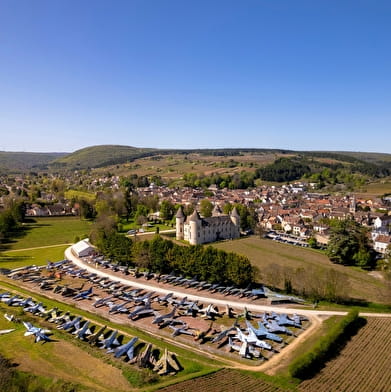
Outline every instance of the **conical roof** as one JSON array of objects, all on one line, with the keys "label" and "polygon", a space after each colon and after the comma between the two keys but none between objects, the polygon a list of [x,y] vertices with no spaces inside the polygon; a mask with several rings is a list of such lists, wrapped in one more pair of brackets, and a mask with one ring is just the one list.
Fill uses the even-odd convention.
[{"label": "conical roof", "polygon": [[181,205],[177,211],[176,216],[176,218],[185,218],[185,217],[182,206]]},{"label": "conical roof", "polygon": [[200,221],[201,219],[199,214],[197,210],[193,210],[195,211],[189,216],[188,220],[191,221]]},{"label": "conical roof", "polygon": [[222,212],[218,204],[216,204],[213,209],[212,214],[212,216],[218,216],[222,214]]},{"label": "conical roof", "polygon": [[231,212],[231,216],[234,217],[238,217],[239,219],[239,214],[237,210],[236,205]]}]

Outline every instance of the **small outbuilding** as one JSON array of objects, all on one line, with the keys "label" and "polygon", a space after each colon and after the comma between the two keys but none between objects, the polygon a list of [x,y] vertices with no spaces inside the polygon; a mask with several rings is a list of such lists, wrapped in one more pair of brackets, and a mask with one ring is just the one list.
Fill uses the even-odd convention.
[{"label": "small outbuilding", "polygon": [[73,250],[78,257],[83,257],[91,255],[94,251],[94,247],[89,243],[89,239],[85,239],[83,240],[82,240],[73,245]]}]

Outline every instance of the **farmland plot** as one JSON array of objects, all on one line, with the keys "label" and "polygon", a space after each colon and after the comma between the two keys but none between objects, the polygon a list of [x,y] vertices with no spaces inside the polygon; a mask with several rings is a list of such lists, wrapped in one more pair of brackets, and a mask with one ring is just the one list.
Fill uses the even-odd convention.
[{"label": "farmland plot", "polygon": [[369,318],[366,325],[352,339],[341,352],[337,358],[328,363],[324,369],[316,376],[310,380],[305,381],[300,384],[299,390],[303,392],[343,392],[386,392],[390,391],[391,381],[391,319],[387,318]]},{"label": "farmland plot", "polygon": [[162,392],[197,392],[201,391],[214,392],[225,392],[229,391],[236,392],[283,392],[285,391],[261,379],[252,377],[234,370],[224,369],[215,373],[194,379],[185,381],[159,390]]}]

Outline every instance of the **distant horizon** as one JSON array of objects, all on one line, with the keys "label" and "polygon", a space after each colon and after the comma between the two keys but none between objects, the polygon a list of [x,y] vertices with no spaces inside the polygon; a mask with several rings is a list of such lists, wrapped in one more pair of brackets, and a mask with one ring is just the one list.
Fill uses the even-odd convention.
[{"label": "distant horizon", "polygon": [[186,150],[231,150],[251,149],[262,150],[278,150],[300,152],[332,152],[345,153],[343,152],[352,153],[366,153],[387,154],[391,155],[391,152],[379,151],[353,150],[338,150],[316,149],[297,149],[277,147],[256,147],[252,146],[228,147],[190,147],[192,148],[184,147],[168,147],[170,148],[160,147],[139,146],[120,144],[111,143],[109,144],[94,144],[78,148],[72,151],[49,151],[17,150],[6,150],[0,149],[0,152],[11,153],[38,153],[47,154],[51,153],[56,154],[71,154],[77,151],[92,147],[101,146],[118,146],[138,148],[143,149],[168,150],[179,150],[177,151]]},{"label": "distant horizon", "polygon": [[218,148],[236,148],[237,144],[292,150],[356,151],[391,152],[391,55],[389,39],[391,35],[391,2],[383,0],[372,1],[250,0],[239,2],[233,0],[195,1],[168,0],[163,2],[129,0],[83,2],[72,0],[64,2],[19,0],[0,2],[0,150],[35,152],[71,152],[90,145],[117,144],[121,145],[158,146],[163,149]]}]

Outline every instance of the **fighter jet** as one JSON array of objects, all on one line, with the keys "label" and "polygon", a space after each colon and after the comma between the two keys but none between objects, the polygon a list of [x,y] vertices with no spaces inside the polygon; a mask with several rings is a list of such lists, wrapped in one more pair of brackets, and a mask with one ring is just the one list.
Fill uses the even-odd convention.
[{"label": "fighter jet", "polygon": [[170,324],[170,325],[167,326],[173,330],[172,336],[174,337],[177,336],[181,334],[185,334],[187,335],[194,336],[194,332],[188,329],[188,327],[186,323],[185,326],[181,327],[175,327],[175,326]]},{"label": "fighter jet", "polygon": [[247,328],[253,330],[257,337],[260,337],[274,341],[278,343],[284,342],[283,341],[283,339],[279,336],[268,331],[265,327],[262,322],[258,322],[259,328],[255,328],[249,321],[246,321]]},{"label": "fighter jet", "polygon": [[4,330],[0,330],[0,335],[6,334],[12,332],[16,330],[14,329],[6,329]]},{"label": "fighter jet", "polygon": [[9,322],[19,322],[20,320],[16,318],[13,314],[7,315],[9,314],[5,313],[4,316]]},{"label": "fighter jet", "polygon": [[72,333],[77,336],[75,336],[75,337],[81,340],[82,340],[86,339],[86,335],[91,335],[92,333],[89,327],[90,322],[88,321],[86,321],[83,326],[77,329]]},{"label": "fighter jet", "polygon": [[153,347],[151,343],[150,343],[148,344],[147,344],[144,351],[139,353],[139,354],[136,359],[136,362],[139,367],[145,368],[152,364],[151,357],[152,359],[152,349]]},{"label": "fighter jet", "polygon": [[114,352],[114,357],[118,358],[125,354],[127,356],[129,360],[133,359],[134,353],[134,348],[135,344],[138,340],[138,337],[133,337],[130,341],[120,346],[115,349],[111,349],[106,352]]},{"label": "fighter jet", "polygon": [[171,292],[169,293],[164,296],[162,296],[155,298],[155,302],[156,301],[161,304],[167,304],[172,297],[173,295],[173,293]]},{"label": "fighter jet", "polygon": [[109,314],[124,313],[128,312],[128,308],[125,306],[132,301],[131,300],[128,300],[123,303],[115,305],[114,304],[110,306],[109,304]]},{"label": "fighter jet", "polygon": [[241,357],[248,359],[251,359],[251,356],[249,350],[249,346],[247,342],[244,342],[240,345],[233,343],[231,336],[230,338],[229,336],[228,345],[231,351],[232,350],[237,351]]},{"label": "fighter jet", "polygon": [[69,330],[74,329],[79,329],[80,327],[80,322],[82,319],[80,316],[79,317],[75,317],[74,319],[64,323],[58,326],[57,329]]},{"label": "fighter jet", "polygon": [[294,335],[292,334],[294,333],[284,326],[280,326],[276,321],[277,320],[270,320],[269,322],[265,323],[266,328],[271,332],[274,333],[284,333],[290,335]]},{"label": "fighter jet", "polygon": [[201,344],[210,339],[213,337],[212,327],[214,322],[212,320],[208,327],[204,330],[198,330],[194,331],[194,336],[195,336],[194,340],[196,341],[200,341],[201,343]]},{"label": "fighter jet", "polygon": [[113,345],[119,346],[118,345],[120,344],[116,337],[117,337],[118,333],[118,331],[116,330],[111,333],[109,337],[108,337],[102,341],[102,349],[106,349],[110,350]]},{"label": "fighter jet", "polygon": [[68,322],[71,321],[70,313],[69,311],[61,315],[57,315],[57,316],[50,320],[50,322],[53,322],[57,324],[63,324]]},{"label": "fighter jet", "polygon": [[201,317],[208,319],[214,320],[217,317],[221,317],[221,315],[218,310],[216,306],[216,308],[211,304],[210,304],[205,308],[200,310],[199,312],[202,313]]},{"label": "fighter jet", "polygon": [[104,326],[103,326],[95,332],[89,336],[87,338],[89,344],[92,345],[97,345],[99,341],[99,340],[103,335],[107,327],[105,324]]},{"label": "fighter jet", "polygon": [[173,354],[168,352],[167,348],[166,348],[163,355],[162,356],[156,363],[153,369],[153,371],[158,372],[159,375],[172,374],[174,374],[180,370],[180,366],[177,362],[176,358],[173,357]]},{"label": "fighter jet", "polygon": [[138,304],[144,302],[144,303],[149,302],[153,294],[155,294],[154,290],[153,292],[149,292],[142,296],[137,297],[133,298],[133,302],[134,300],[135,304]]},{"label": "fighter jet", "polygon": [[257,338],[257,337],[254,332],[250,328],[248,331],[248,335],[245,335],[237,326],[236,331],[237,329],[237,334],[235,337],[244,343],[245,342],[252,345],[269,350],[271,350],[272,346],[265,342]]},{"label": "fighter jet", "polygon": [[296,323],[295,321],[288,318],[287,314],[281,314],[276,320],[278,325],[283,326],[291,326],[299,328],[302,328],[301,323]]},{"label": "fighter jet", "polygon": [[93,306],[96,308],[106,305],[112,298],[113,300],[113,296],[109,296],[109,297],[102,298],[98,298],[94,303]]},{"label": "fighter jet", "polygon": [[34,327],[31,323],[27,322],[23,322],[24,325],[27,330],[24,335],[25,336],[35,335],[35,343],[39,342],[40,341],[49,342],[53,340],[48,336],[46,335],[51,332],[50,331],[43,329],[39,327]]},{"label": "fighter jet", "polygon": [[6,293],[1,293],[0,296],[0,301],[3,302],[7,302],[11,296],[12,295],[8,292],[4,292]]},{"label": "fighter jet", "polygon": [[32,314],[41,313],[45,311],[45,309],[42,302],[39,303],[25,308],[24,307],[24,311],[32,313]]},{"label": "fighter jet", "polygon": [[174,307],[172,311],[166,314],[162,315],[157,314],[152,322],[152,324],[158,324],[162,323],[165,319],[173,318],[175,316],[176,310],[178,308]]},{"label": "fighter jet", "polygon": [[138,318],[150,315],[155,315],[157,312],[152,308],[150,304],[146,304],[148,305],[141,305],[137,306],[134,310],[129,313],[128,318],[134,320],[138,319]]},{"label": "fighter jet", "polygon": [[236,331],[236,329],[238,326],[239,325],[235,322],[230,328],[227,328],[222,330],[212,339],[212,343],[220,342],[221,341],[225,338],[232,332]]},{"label": "fighter jet", "polygon": [[87,290],[83,291],[77,294],[72,298],[75,300],[81,300],[88,299],[92,294],[92,286]]}]

